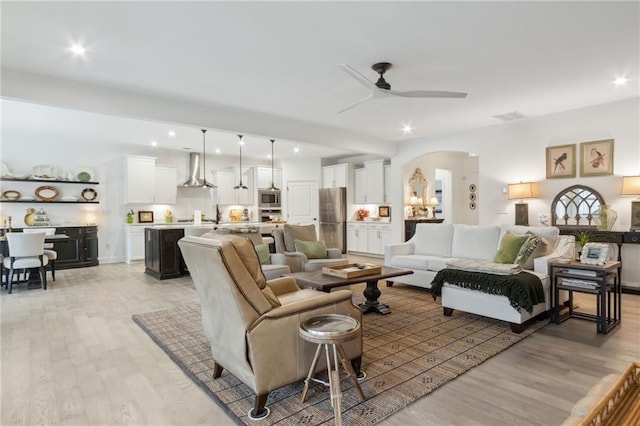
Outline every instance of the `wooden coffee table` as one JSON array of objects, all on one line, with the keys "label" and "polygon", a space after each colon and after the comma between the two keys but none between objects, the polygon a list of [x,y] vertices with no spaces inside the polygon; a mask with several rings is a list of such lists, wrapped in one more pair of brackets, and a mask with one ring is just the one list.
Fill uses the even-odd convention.
[{"label": "wooden coffee table", "polygon": [[380,314],[390,314],[390,308],[386,305],[378,302],[381,292],[378,287],[378,281],[384,279],[390,278],[398,276],[412,274],[413,270],[382,266],[381,273],[374,274],[350,278],[344,278],[323,274],[321,270],[310,272],[299,272],[284,275],[294,277],[300,286],[313,288],[328,293],[334,288],[365,282],[367,287],[363,291],[366,301],[358,306],[363,313],[376,312]]}]

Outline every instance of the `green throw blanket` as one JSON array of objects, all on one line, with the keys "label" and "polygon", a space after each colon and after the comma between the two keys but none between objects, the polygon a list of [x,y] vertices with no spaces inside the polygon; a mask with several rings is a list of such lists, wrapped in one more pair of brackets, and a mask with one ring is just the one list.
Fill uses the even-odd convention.
[{"label": "green throw blanket", "polygon": [[491,294],[506,296],[509,300],[512,307],[518,311],[521,307],[531,314],[534,305],[545,302],[544,292],[541,281],[536,275],[525,272],[509,275],[498,275],[486,273],[474,272],[452,269],[443,269],[437,273],[431,284],[431,291],[434,299],[441,295],[442,286],[445,282],[450,284]]}]

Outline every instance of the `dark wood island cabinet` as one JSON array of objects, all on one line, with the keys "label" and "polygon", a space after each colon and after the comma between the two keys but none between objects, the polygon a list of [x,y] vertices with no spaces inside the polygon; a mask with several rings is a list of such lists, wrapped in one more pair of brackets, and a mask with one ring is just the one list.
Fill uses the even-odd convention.
[{"label": "dark wood island cabinet", "polygon": [[184,235],[184,229],[160,228],[145,228],[145,273],[146,273],[158,279],[176,278],[181,276],[185,273],[182,257],[177,243]]}]

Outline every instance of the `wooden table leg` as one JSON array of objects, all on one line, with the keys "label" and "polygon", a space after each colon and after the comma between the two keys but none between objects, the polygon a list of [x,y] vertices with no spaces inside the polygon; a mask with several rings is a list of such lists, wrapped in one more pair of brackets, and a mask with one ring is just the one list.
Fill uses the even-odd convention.
[{"label": "wooden table leg", "polygon": [[381,303],[378,300],[381,294],[381,292],[378,287],[378,280],[366,281],[366,287],[363,292],[366,299],[366,301],[358,305],[363,313],[376,312],[385,315],[391,313],[389,306]]}]

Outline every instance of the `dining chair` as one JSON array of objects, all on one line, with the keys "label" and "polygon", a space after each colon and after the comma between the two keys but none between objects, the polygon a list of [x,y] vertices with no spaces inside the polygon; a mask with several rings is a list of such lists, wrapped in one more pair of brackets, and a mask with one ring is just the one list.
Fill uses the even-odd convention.
[{"label": "dining chair", "polygon": [[6,236],[8,245],[9,255],[3,259],[3,266],[8,269],[7,277],[8,293],[11,294],[12,290],[14,271],[21,269],[31,269],[38,268],[40,276],[41,284],[43,289],[47,290],[45,267],[48,263],[48,259],[44,254],[44,244],[45,232],[38,232],[34,233],[8,233]]},{"label": "dining chair", "polygon": [[[53,248],[53,243],[44,243],[44,254],[48,259],[52,276],[53,281],[55,282],[55,262],[57,258],[57,253]],[[55,235],[56,228],[24,228],[22,232],[28,233],[41,232],[45,231],[45,236],[50,236]]]}]

